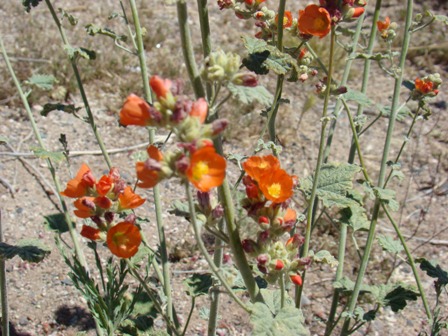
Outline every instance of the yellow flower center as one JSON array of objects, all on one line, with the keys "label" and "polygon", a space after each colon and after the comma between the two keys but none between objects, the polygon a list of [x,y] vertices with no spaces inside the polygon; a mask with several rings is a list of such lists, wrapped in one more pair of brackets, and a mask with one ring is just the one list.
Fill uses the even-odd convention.
[{"label": "yellow flower center", "polygon": [[327,23],[323,18],[319,17],[314,20],[313,25],[314,30],[319,30],[317,31],[323,30],[327,27]]},{"label": "yellow flower center", "polygon": [[271,196],[275,198],[278,198],[280,196],[281,190],[281,185],[278,183],[274,183],[268,187],[268,191]]},{"label": "yellow flower center", "polygon": [[205,173],[206,175],[209,171],[209,168],[206,162],[202,161],[199,161],[193,168],[193,178],[196,180],[200,180]]},{"label": "yellow flower center", "polygon": [[262,162],[259,164],[259,168],[262,169],[266,168],[268,165],[268,163],[266,162]]}]

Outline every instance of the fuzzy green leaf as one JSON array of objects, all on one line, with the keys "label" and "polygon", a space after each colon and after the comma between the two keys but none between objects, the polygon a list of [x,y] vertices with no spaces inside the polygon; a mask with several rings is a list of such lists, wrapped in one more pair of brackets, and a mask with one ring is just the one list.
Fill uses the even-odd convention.
[{"label": "fuzzy green leaf", "polygon": [[[347,277],[344,277],[339,280],[334,282],[333,285],[334,288],[339,289],[344,293],[349,294],[354,290],[355,283]],[[361,287],[360,294],[369,293],[371,292],[371,287],[365,284],[362,284]]]},{"label": "fuzzy green leaf", "polygon": [[213,284],[213,279],[211,274],[194,274],[183,281],[187,294],[192,297],[197,297],[203,295],[207,295],[209,291]]},{"label": "fuzzy green leaf", "polygon": [[4,260],[6,259],[10,259],[18,255],[22,260],[35,263],[42,261],[50,252],[50,248],[44,245],[41,241],[35,240],[21,240],[15,245],[11,245],[4,242],[0,243],[0,258]]},{"label": "fuzzy green leaf", "polygon": [[427,273],[427,275],[433,278],[437,278],[437,281],[443,286],[448,284],[448,272],[442,269],[439,264],[434,261],[428,261],[427,259],[423,258],[418,258],[420,259],[416,259],[416,262],[420,263],[420,268]]},{"label": "fuzzy green leaf", "polygon": [[260,85],[253,87],[247,87],[233,84],[229,83],[227,87],[234,97],[240,101],[244,104],[250,104],[258,101],[261,105],[267,106],[271,103],[273,99],[273,95],[264,87]]},{"label": "fuzzy green leaf", "polygon": [[26,82],[26,84],[33,85],[34,85],[41,89],[46,90],[51,90],[53,87],[53,85],[56,81],[55,77],[51,75],[35,74],[33,74]]},{"label": "fuzzy green leaf", "polygon": [[260,303],[256,303],[252,306],[251,321],[254,327],[252,335],[257,336],[308,336],[309,332],[304,325],[304,319],[300,310],[292,306],[286,306],[280,310],[274,317],[267,305]]},{"label": "fuzzy green leaf", "polygon": [[69,231],[68,223],[67,222],[64,214],[60,213],[44,216],[45,220],[45,224],[46,228],[56,233],[61,234]]},{"label": "fuzzy green leaf", "polygon": [[399,286],[395,287],[392,291],[388,292],[384,299],[385,305],[391,307],[392,311],[397,312],[400,310],[404,309],[407,304],[407,301],[416,301],[418,296],[418,291],[409,287],[407,288],[403,286],[399,285]]},{"label": "fuzzy green leaf", "polygon": [[[326,164],[322,166],[319,181],[317,187],[317,197],[323,201],[324,206],[329,207],[335,206],[342,209],[358,203],[349,196],[349,191],[354,187],[352,182],[356,173],[360,171],[359,167],[355,165],[344,163],[337,164],[333,163],[331,164]],[[307,200],[311,196],[311,192],[313,183],[313,177],[311,176],[302,181],[301,188],[306,194]]]},{"label": "fuzzy green leaf", "polygon": [[373,191],[376,197],[380,199],[383,203],[389,206],[389,208],[393,211],[398,211],[399,207],[399,203],[397,202],[395,198],[396,192],[390,189],[384,189],[377,187],[373,187]]},{"label": "fuzzy green leaf", "polygon": [[320,250],[322,251],[319,251],[315,254],[311,253],[313,251],[310,251],[310,256],[312,257],[314,262],[321,263],[325,263],[332,267],[337,267],[338,263],[337,259],[332,256],[329,251],[324,250]]},{"label": "fuzzy green leaf", "polygon": [[32,148],[33,153],[38,157],[42,159],[48,159],[52,160],[56,162],[60,162],[60,161],[64,160],[65,157],[63,153],[61,152],[55,152],[47,151],[42,148]]},{"label": "fuzzy green leaf", "polygon": [[378,242],[383,249],[383,250],[388,251],[388,252],[393,254],[397,254],[403,251],[403,247],[400,241],[393,239],[393,237],[389,235],[378,235],[377,240],[378,238]]},{"label": "fuzzy green leaf", "polygon": [[438,21],[439,21],[447,25],[448,25],[448,17],[444,15],[434,15],[435,20]]},{"label": "fuzzy green leaf", "polygon": [[345,93],[340,97],[348,101],[353,101],[360,105],[365,106],[369,106],[373,104],[372,100],[365,94],[359,91],[349,89],[348,92]]},{"label": "fuzzy green leaf", "polygon": [[58,103],[54,104],[52,103],[48,103],[44,105],[42,110],[40,114],[45,117],[51,112],[57,110],[57,111],[61,111],[70,114],[74,114],[82,108],[78,107],[76,107],[72,104],[67,104],[69,105]]},{"label": "fuzzy green leaf", "polygon": [[71,14],[65,11],[64,9],[60,8],[59,9],[59,10],[63,17],[68,19],[69,23],[73,26],[77,25],[78,21],[78,18],[77,18]]},{"label": "fuzzy green leaf", "polygon": [[[396,116],[396,120],[398,121],[402,121],[406,118],[411,115],[411,110],[405,105],[404,105],[397,111]],[[376,107],[380,112],[383,117],[390,118],[391,112],[390,114],[391,110],[390,106],[383,106],[379,103]]]},{"label": "fuzzy green leaf", "polygon": [[346,224],[353,229],[354,232],[361,230],[368,230],[370,225],[370,221],[368,220],[365,208],[361,206],[354,204],[348,207],[341,210],[340,212],[341,216],[339,220],[343,223]]}]

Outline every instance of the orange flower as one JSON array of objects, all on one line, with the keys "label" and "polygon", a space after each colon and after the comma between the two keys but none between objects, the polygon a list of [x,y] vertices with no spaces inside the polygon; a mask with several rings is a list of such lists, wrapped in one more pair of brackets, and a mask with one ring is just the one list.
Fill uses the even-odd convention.
[{"label": "orange flower", "polygon": [[225,178],[226,161],[223,157],[216,153],[214,147],[202,147],[194,152],[191,157],[189,166],[186,172],[186,174],[190,182],[198,189],[203,192],[207,192],[214,187],[220,186]]},{"label": "orange flower", "polygon": [[[292,26],[292,20],[293,22],[292,13],[290,11],[286,11],[284,12],[283,23],[283,28],[287,28]],[[278,13],[275,18],[275,21],[277,25],[278,23]]]},{"label": "orange flower", "polygon": [[299,10],[298,28],[301,33],[316,36],[322,38],[330,32],[331,28],[331,18],[329,12],[324,8],[318,6],[314,4],[306,6],[305,10]]},{"label": "orange flower", "polygon": [[139,195],[135,194],[130,186],[127,186],[119,197],[119,207],[120,211],[122,210],[129,209],[133,209],[138,207],[144,203],[145,199],[141,198]]},{"label": "orange flower", "polygon": [[171,85],[172,87],[172,83],[170,80],[166,79],[162,79],[161,77],[157,76],[152,76],[150,79],[150,84],[151,88],[158,98],[165,98],[170,91]]},{"label": "orange flower", "polygon": [[265,156],[253,156],[248,158],[243,164],[243,168],[247,174],[253,179],[258,182],[260,181],[265,174],[280,168],[280,163],[276,157],[272,155]]},{"label": "orange flower", "polygon": [[65,190],[60,194],[67,197],[76,198],[81,197],[86,195],[87,189],[93,187],[95,183],[95,180],[92,174],[90,169],[87,165],[83,163],[75,178],[69,181]]},{"label": "orange flower", "polygon": [[199,98],[198,100],[194,102],[190,111],[189,115],[191,116],[198,117],[201,124],[205,122],[207,115],[208,109],[208,105],[205,99],[203,98]]},{"label": "orange flower", "polygon": [[[427,94],[433,91],[434,83],[428,80],[417,78],[415,81],[415,89],[421,93],[423,94]],[[437,90],[437,92],[436,95],[438,92]]]},{"label": "orange flower", "polygon": [[377,27],[379,32],[382,33],[388,29],[390,25],[390,18],[386,16],[385,21],[377,21]]},{"label": "orange flower", "polygon": [[301,276],[298,274],[293,274],[295,275],[290,275],[290,279],[295,285],[300,286],[301,286],[303,281]]},{"label": "orange flower", "polygon": [[84,237],[91,240],[96,241],[101,239],[100,232],[101,234],[101,231],[90,226],[84,225],[83,226],[80,234]]},{"label": "orange flower", "polygon": [[277,169],[269,174],[265,174],[262,180],[258,181],[259,182],[259,186],[262,192],[267,199],[275,203],[280,203],[284,202],[292,196],[293,192],[293,180],[291,176],[286,173],[283,169]]},{"label": "orange flower", "polygon": [[76,209],[74,212],[75,215],[80,218],[90,218],[90,217],[95,215],[95,209],[96,207],[95,202],[95,198],[93,197],[82,197],[77,199],[74,203],[74,207],[75,205]]},{"label": "orange flower", "polygon": [[[145,164],[145,162],[137,162],[136,167],[137,177],[141,182],[136,185],[141,188],[151,188],[155,186],[160,180],[160,176],[159,171],[148,168]],[[163,156],[161,152],[154,146],[152,145],[147,148],[147,153],[150,158],[159,162],[163,160]]]},{"label": "orange flower", "polygon": [[353,13],[352,18],[356,18],[360,17],[364,12],[366,10],[362,7],[358,7],[356,8],[355,8]]},{"label": "orange flower", "polygon": [[140,244],[142,240],[139,228],[135,225],[129,222],[121,222],[110,228],[107,234],[107,244],[111,252],[115,255],[121,258],[129,258],[136,254],[138,250]]},{"label": "orange flower", "polygon": [[108,194],[109,192],[113,187],[114,180],[112,176],[108,175],[103,175],[100,179],[96,184],[96,186],[95,184],[96,190],[99,196],[104,196]]},{"label": "orange flower", "polygon": [[120,124],[126,126],[130,125],[143,126],[149,126],[151,118],[150,111],[150,107],[148,103],[139,97],[131,93],[127,98],[120,112]]}]

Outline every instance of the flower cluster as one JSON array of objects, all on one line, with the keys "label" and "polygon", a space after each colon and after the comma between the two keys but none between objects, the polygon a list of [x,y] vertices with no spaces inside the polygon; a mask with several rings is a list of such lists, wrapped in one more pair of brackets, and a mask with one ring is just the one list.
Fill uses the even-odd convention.
[{"label": "flower cluster", "polygon": [[390,17],[386,17],[384,21],[377,21],[377,28],[380,34],[381,38],[385,41],[390,43],[396,36],[397,35],[395,30],[397,29],[397,24],[394,22],[391,23]]},{"label": "flower cluster", "polygon": [[297,220],[297,214],[295,210],[289,207],[290,199],[293,194],[293,190],[297,183],[297,177],[289,175],[285,170],[281,169],[279,160],[271,154],[267,156],[252,156],[243,163],[243,167],[246,174],[243,179],[246,191],[246,197],[242,201],[242,206],[247,212],[249,217],[257,223],[259,229],[256,239],[248,238],[242,241],[243,249],[256,260],[258,268],[265,276],[267,280],[274,282],[282,274],[288,274],[294,283],[299,284],[300,272],[309,262],[298,258],[299,249],[303,242],[303,237],[296,233],[285,242],[280,241],[285,233],[289,233],[295,227]]},{"label": "flower cluster", "polygon": [[161,78],[153,75],[150,80],[150,85],[158,100],[152,106],[135,95],[129,96],[120,112],[120,121],[121,125],[152,126],[164,127],[173,131],[179,140],[178,146],[179,150],[163,155],[155,145],[147,148],[148,160],[136,163],[137,176],[139,180],[138,186],[142,188],[152,188],[162,180],[176,176],[189,181],[198,189],[203,192],[207,192],[211,189],[222,184],[225,176],[226,160],[216,152],[211,139],[221,133],[226,127],[228,123],[225,119],[218,119],[209,124],[205,123],[208,111],[208,104],[203,98],[193,101],[182,95],[180,83]]},{"label": "flower cluster", "polygon": [[422,78],[416,78],[414,83],[415,87],[412,93],[412,98],[415,100],[420,100],[426,97],[435,97],[439,92],[439,88],[442,83],[441,79],[440,74],[436,73],[435,74],[431,74]]},{"label": "flower cluster", "polygon": [[95,179],[90,169],[86,164],[83,163],[76,176],[68,182],[66,188],[61,195],[72,198],[76,198],[74,205],[76,209],[74,212],[77,217],[86,219],[89,218],[98,226],[96,228],[91,226],[84,225],[81,231],[81,235],[89,239],[96,241],[106,241],[107,245],[112,253],[121,258],[128,258],[132,256],[136,253],[141,242],[141,237],[139,229],[135,224],[135,216],[128,216],[125,221],[118,223],[114,223],[115,214],[121,213],[127,210],[134,209],[143,204],[146,200],[134,193],[131,187],[126,185],[125,181],[121,179],[117,168],[112,168],[108,174],[103,176],[98,180]]}]

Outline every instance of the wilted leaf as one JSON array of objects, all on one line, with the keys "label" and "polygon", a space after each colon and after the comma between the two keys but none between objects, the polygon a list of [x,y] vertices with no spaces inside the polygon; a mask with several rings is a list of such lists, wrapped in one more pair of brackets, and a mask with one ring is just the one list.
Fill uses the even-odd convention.
[{"label": "wilted leaf", "polygon": [[378,238],[378,242],[383,249],[384,250],[389,252],[393,254],[397,254],[403,251],[403,247],[400,241],[394,239],[389,235],[378,235],[377,240]]},{"label": "wilted leaf", "polygon": [[186,286],[186,291],[189,296],[196,297],[208,294],[209,290],[213,284],[213,279],[211,274],[194,274],[188,278],[183,281],[185,288]]},{"label": "wilted leaf", "polygon": [[0,243],[0,259],[10,259],[18,255],[22,260],[36,263],[41,261],[51,252],[50,248],[44,245],[41,241],[35,240],[20,240],[16,246],[5,243],[4,242]]},{"label": "wilted leaf", "polygon": [[124,35],[119,35],[113,31],[108,28],[102,28],[94,24],[87,24],[89,25],[85,26],[87,32],[90,36],[101,35],[102,35],[113,38],[115,40],[126,41],[128,36]]},{"label": "wilted leaf", "polygon": [[54,104],[52,103],[48,103],[43,106],[42,112],[41,110],[40,114],[46,117],[51,111],[55,111],[55,110],[64,112],[70,114],[74,114],[81,109],[80,107],[76,108],[73,104],[64,104],[58,103]]},{"label": "wilted leaf", "polygon": [[66,51],[69,57],[72,59],[79,57],[86,58],[84,59],[92,60],[96,59],[96,55],[95,51],[90,50],[82,47],[76,47],[63,46]]},{"label": "wilted leaf", "polygon": [[68,223],[67,222],[64,214],[60,213],[44,216],[45,220],[45,225],[49,230],[54,231],[55,231],[55,233],[61,234],[69,231]]},{"label": "wilted leaf", "polygon": [[64,10],[65,9],[59,8],[59,10],[63,17],[67,18],[69,22],[72,26],[74,26],[78,23],[78,19],[74,16]]},{"label": "wilted leaf", "polygon": [[227,87],[234,97],[240,101],[244,104],[250,104],[258,101],[261,105],[267,106],[272,103],[273,99],[273,95],[264,87],[260,85],[253,87],[249,87],[237,85],[230,83],[227,86]]},{"label": "wilted leaf", "polygon": [[35,74],[34,74],[25,82],[30,85],[34,85],[44,90],[51,90],[53,87],[53,85],[56,81],[55,77],[51,75]]},{"label": "wilted leaf", "polygon": [[420,263],[420,268],[427,273],[427,275],[433,278],[437,278],[438,282],[443,286],[448,284],[448,275],[447,271],[443,270],[435,261],[428,261],[427,259],[423,258],[418,258],[420,259],[416,259],[416,262]]}]

